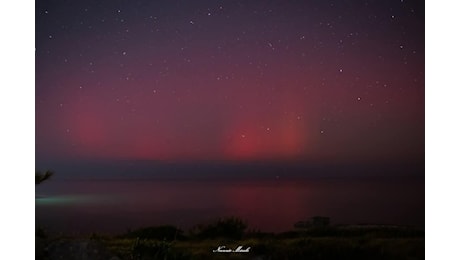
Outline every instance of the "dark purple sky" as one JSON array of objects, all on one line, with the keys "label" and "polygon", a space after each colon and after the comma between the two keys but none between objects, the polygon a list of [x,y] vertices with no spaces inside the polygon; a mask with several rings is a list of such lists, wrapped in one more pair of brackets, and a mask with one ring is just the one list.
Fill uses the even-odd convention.
[{"label": "dark purple sky", "polygon": [[242,161],[265,160],[363,163],[374,162],[423,162],[424,155],[424,1],[392,1],[36,1],[36,161],[121,160],[211,161],[220,160]]}]

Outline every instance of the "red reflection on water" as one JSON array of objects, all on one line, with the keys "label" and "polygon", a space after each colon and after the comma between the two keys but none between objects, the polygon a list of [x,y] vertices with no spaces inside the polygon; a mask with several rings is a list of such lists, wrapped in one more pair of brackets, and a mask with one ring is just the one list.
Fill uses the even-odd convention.
[{"label": "red reflection on water", "polygon": [[317,215],[330,217],[333,224],[350,223],[366,223],[424,225],[424,184],[411,181],[326,181],[304,181],[294,182],[281,180],[274,181],[242,181],[234,182],[180,181],[90,181],[50,182],[38,188],[36,193],[45,194],[51,198],[74,197],[76,202],[36,204],[36,218],[39,224],[53,231],[92,233],[90,232],[124,232],[129,228],[135,228],[160,225],[175,225],[185,230],[197,224],[204,224],[218,217],[236,216],[248,222],[250,229],[255,228],[267,232],[280,232],[290,230],[296,222]]},{"label": "red reflection on water", "polygon": [[227,213],[241,217],[249,222],[250,227],[266,230],[273,230],[280,231],[286,229],[286,223],[294,223],[304,218],[308,215],[308,208],[306,207],[308,198],[308,188],[305,186],[297,186],[294,184],[279,183],[275,182],[263,185],[252,184],[246,185],[234,185],[229,188],[224,190],[224,194],[225,204],[227,208]]}]

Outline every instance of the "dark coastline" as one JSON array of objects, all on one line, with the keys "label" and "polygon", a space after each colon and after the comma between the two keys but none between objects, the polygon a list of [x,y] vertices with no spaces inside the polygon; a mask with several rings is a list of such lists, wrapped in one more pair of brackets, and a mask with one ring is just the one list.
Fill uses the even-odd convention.
[{"label": "dark coastline", "polygon": [[[205,225],[198,225],[194,228],[185,232],[173,226],[164,226],[143,228],[117,235],[106,235],[93,233],[89,236],[76,237],[61,235],[48,236],[43,230],[38,229],[36,235],[36,259],[58,259],[63,256],[67,259],[184,259],[342,259],[345,255],[351,259],[424,259],[424,230],[419,228],[404,226],[372,225],[346,225],[311,227],[276,233],[268,233],[257,230],[247,230],[243,222],[236,218],[227,218]],[[248,252],[215,252],[218,247],[236,250],[239,246],[249,248]]]}]

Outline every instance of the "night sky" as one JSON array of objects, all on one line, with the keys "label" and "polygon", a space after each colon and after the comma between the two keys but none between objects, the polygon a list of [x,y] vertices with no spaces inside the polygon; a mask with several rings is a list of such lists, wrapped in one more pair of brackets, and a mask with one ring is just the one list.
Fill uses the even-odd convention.
[{"label": "night sky", "polygon": [[36,1],[36,163],[47,161],[118,160],[186,161],[285,161],[366,163],[373,162],[422,162],[424,158],[424,1],[124,1]]}]

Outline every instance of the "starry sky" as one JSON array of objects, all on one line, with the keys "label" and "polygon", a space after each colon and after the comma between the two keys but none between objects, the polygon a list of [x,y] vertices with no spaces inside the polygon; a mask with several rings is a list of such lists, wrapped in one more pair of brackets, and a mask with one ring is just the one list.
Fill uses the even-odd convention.
[{"label": "starry sky", "polygon": [[293,161],[363,163],[376,162],[422,162],[424,158],[424,1],[390,0],[384,1],[156,1],[36,1],[36,162],[51,161],[107,160],[201,161]]}]

